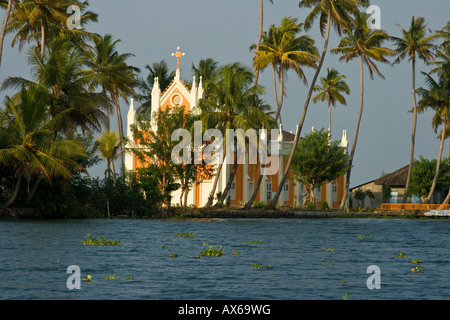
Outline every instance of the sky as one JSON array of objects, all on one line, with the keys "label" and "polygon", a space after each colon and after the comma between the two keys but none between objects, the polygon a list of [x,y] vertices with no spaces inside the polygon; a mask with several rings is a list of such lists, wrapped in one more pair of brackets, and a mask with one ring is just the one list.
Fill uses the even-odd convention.
[{"label": "sky", "polygon": [[[192,80],[191,64],[197,65],[200,59],[213,58],[221,65],[238,62],[251,67],[253,54],[248,47],[257,41],[259,26],[259,0],[130,0],[126,1],[110,0],[89,0],[89,10],[99,13],[99,21],[86,26],[87,30],[101,35],[112,34],[114,38],[122,40],[117,47],[119,53],[132,53],[136,55],[127,62],[141,69],[143,78],[148,76],[145,66],[165,59],[172,71],[176,68],[176,58],[170,55],[178,48],[187,54],[181,58],[181,79]],[[351,187],[376,179],[382,172],[389,173],[407,165],[409,161],[413,115],[407,111],[412,108],[411,63],[406,59],[399,64],[393,65],[378,63],[379,69],[386,79],[376,77],[371,81],[365,68],[364,108],[351,177]],[[412,16],[423,17],[431,31],[442,29],[450,18],[450,2],[446,0],[373,0],[370,4],[379,6],[381,15],[381,28],[393,36],[401,36],[401,27],[408,30]],[[352,145],[359,108],[360,73],[359,61],[339,62],[339,56],[327,52],[321,76],[325,76],[327,68],[335,68],[345,77],[352,93],[347,97],[347,106],[337,105],[332,110],[332,140],[341,140],[342,130],[346,130],[350,149]],[[308,89],[293,72],[289,72],[286,87],[286,97],[282,108],[283,129],[294,133],[301,117]],[[11,47],[12,35],[6,35],[4,47],[4,52],[0,74],[0,83],[9,76],[21,76],[31,80],[26,47],[20,53],[17,47]],[[415,159],[420,155],[430,159],[437,157],[439,146],[437,135],[431,127],[432,110],[419,115],[416,136]],[[294,17],[303,22],[310,9],[298,7],[298,0],[274,0],[272,5],[269,1],[264,1],[264,31],[272,24],[278,25],[283,17]],[[311,132],[312,127],[318,129],[328,127],[328,112],[326,101],[315,104],[311,101],[301,136]],[[264,99],[275,109],[271,69],[267,69],[261,74],[259,84],[265,87]],[[418,61],[416,71],[416,87],[425,87],[423,72],[429,72],[431,68]],[[318,23],[305,33],[315,38],[317,47],[321,53],[324,40],[320,35]],[[333,29],[330,35],[329,49],[337,47],[340,39]],[[93,176],[103,176],[105,162],[89,170]],[[121,107],[125,125],[129,105],[122,100]],[[304,68],[307,80],[312,81],[314,70]],[[449,142],[444,145],[444,155],[448,156]],[[1,102],[6,94],[11,92],[0,92]],[[4,10],[0,15],[3,20]]]}]

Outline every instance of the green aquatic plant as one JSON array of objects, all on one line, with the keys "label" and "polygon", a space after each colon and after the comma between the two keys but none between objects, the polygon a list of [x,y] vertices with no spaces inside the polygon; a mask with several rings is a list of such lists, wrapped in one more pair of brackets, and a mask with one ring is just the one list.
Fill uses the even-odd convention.
[{"label": "green aquatic plant", "polygon": [[372,238],[372,235],[370,235],[366,236],[362,234],[358,236],[359,239]]},{"label": "green aquatic plant", "polygon": [[341,287],[342,286],[346,284],[347,282],[347,280],[342,280],[344,281],[340,282]]},{"label": "green aquatic plant", "polygon": [[125,279],[128,280],[132,280],[133,278],[133,276],[126,276]]},{"label": "green aquatic plant", "polygon": [[415,264],[422,263],[422,261],[420,260],[414,259],[410,261],[412,262],[411,263]]},{"label": "green aquatic plant", "polygon": [[343,300],[348,300],[348,295],[346,292],[344,296],[343,294]]},{"label": "green aquatic plant", "polygon": [[111,276],[108,275],[103,278],[105,279],[119,279],[119,277],[115,274]]},{"label": "green aquatic plant", "polygon": [[200,253],[201,256],[221,256],[224,254],[223,247],[221,246],[210,245],[209,249],[203,249]]},{"label": "green aquatic plant", "polygon": [[185,234],[180,233],[176,233],[172,235],[174,236],[186,238],[189,237],[197,237],[197,234],[193,234],[190,232],[188,233],[183,233]]},{"label": "green aquatic plant", "polygon": [[234,249],[232,249],[232,255],[240,255],[240,252],[234,251]]},{"label": "green aquatic plant", "polygon": [[80,243],[86,245],[120,245],[120,241],[107,240],[107,239],[101,236],[97,237],[99,238],[94,238],[87,234],[88,238]]},{"label": "green aquatic plant", "polygon": [[255,269],[259,269],[263,266],[260,264],[252,264],[251,268]]},{"label": "green aquatic plant", "polygon": [[168,256],[171,257],[177,257],[178,255],[174,253],[172,253]]},{"label": "green aquatic plant", "polygon": [[323,251],[333,252],[336,250],[333,248],[329,248],[327,249],[323,247],[322,250]]},{"label": "green aquatic plant", "polygon": [[254,244],[263,244],[265,243],[261,240],[257,241],[246,241],[243,243]]},{"label": "green aquatic plant", "polygon": [[402,253],[398,253],[400,254],[394,255],[394,257],[399,258],[400,258],[408,257],[408,255]]},{"label": "green aquatic plant", "polygon": [[424,266],[416,266],[416,267],[411,269],[412,272],[417,273],[423,273],[425,270]]},{"label": "green aquatic plant", "polygon": [[87,277],[82,279],[82,281],[90,283],[92,282],[92,276],[88,274]]}]

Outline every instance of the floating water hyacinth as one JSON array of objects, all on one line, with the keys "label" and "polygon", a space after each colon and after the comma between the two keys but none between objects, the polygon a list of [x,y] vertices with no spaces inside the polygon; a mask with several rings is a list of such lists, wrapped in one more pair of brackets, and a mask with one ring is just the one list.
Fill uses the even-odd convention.
[{"label": "floating water hyacinth", "polygon": [[224,254],[222,246],[216,246],[210,245],[209,249],[203,249],[200,254],[200,255],[205,256],[221,256]]},{"label": "floating water hyacinth", "polygon": [[120,241],[107,240],[107,239],[101,236],[97,237],[99,238],[94,238],[87,234],[88,237],[89,238],[79,243],[86,245],[120,245]]},{"label": "floating water hyacinth", "polygon": [[257,241],[246,241],[243,243],[256,244],[263,244],[265,243],[261,240]]},{"label": "floating water hyacinth", "polygon": [[398,254],[393,257],[400,258],[408,257],[408,255],[401,253]]},{"label": "floating water hyacinth", "polygon": [[181,237],[185,238],[190,237],[197,237],[197,234],[192,234],[191,232],[189,233],[184,233],[186,234],[178,233],[173,234],[173,236]]}]

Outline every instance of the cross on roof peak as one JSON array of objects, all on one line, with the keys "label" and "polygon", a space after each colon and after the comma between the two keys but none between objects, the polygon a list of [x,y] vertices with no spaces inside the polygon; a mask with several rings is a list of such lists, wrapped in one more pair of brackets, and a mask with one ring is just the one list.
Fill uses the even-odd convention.
[{"label": "cross on roof peak", "polygon": [[178,45],[177,50],[177,52],[176,53],[172,53],[172,56],[176,56],[177,58],[177,70],[181,69],[180,68],[180,57],[185,55],[185,53],[181,53],[180,51],[180,47]]}]

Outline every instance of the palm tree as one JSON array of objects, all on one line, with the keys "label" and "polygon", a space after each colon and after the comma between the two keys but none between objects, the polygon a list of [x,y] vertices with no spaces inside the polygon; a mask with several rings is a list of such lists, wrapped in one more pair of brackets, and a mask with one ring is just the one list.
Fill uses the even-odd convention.
[{"label": "palm tree", "polygon": [[323,101],[327,100],[328,107],[329,125],[329,134],[331,137],[331,105],[334,107],[337,101],[343,105],[347,105],[345,97],[340,93],[350,94],[350,90],[347,84],[343,79],[346,78],[345,75],[341,75],[336,69],[332,68],[331,70],[327,68],[327,77],[321,77],[321,86],[316,85],[313,90],[320,92],[312,99],[315,104],[318,100]]},{"label": "palm tree", "polygon": [[141,113],[151,109],[151,94],[154,83],[155,78],[158,78],[159,84],[162,89],[163,90],[169,86],[171,82],[174,78],[176,73],[175,70],[169,73],[169,69],[167,63],[163,60],[157,63],[153,63],[151,67],[148,63],[145,67],[149,72],[149,73],[146,79],[140,79],[138,85],[139,89],[140,89],[145,93],[138,96],[137,99],[138,101],[142,102],[138,112]]},{"label": "palm tree", "polygon": [[303,0],[298,3],[300,8],[306,7],[312,9],[305,19],[304,26],[306,32],[310,29],[315,19],[319,16],[319,26],[322,37],[325,37],[324,45],[317,68],[308,92],[293,144],[283,175],[276,193],[269,205],[272,210],[276,205],[289,172],[300,137],[312,94],[323,64],[328,47],[331,25],[332,24],[340,36],[344,27],[349,27],[353,22],[352,14],[359,13],[359,6],[368,6],[369,0]]},{"label": "palm tree", "polygon": [[116,131],[104,131],[100,137],[97,137],[97,148],[101,156],[106,160],[107,164],[107,168],[105,171],[105,179],[106,177],[110,178],[112,173],[114,182],[116,182],[116,173],[113,165],[112,167],[113,162],[118,156],[119,145],[123,143],[118,132]]},{"label": "palm tree", "polygon": [[[270,65],[272,66],[274,91],[277,110],[275,120],[281,124],[281,110],[285,93],[285,82],[286,72],[290,69],[294,69],[300,79],[303,79],[306,85],[306,79],[301,66],[317,67],[316,63],[318,60],[318,52],[313,39],[306,35],[296,37],[302,30],[302,24],[298,24],[296,18],[288,17],[284,17],[279,26],[271,25],[268,32],[264,33],[262,42],[259,50],[255,51],[253,65],[256,70],[263,70]],[[277,91],[276,81],[277,77],[279,84],[279,98]]]},{"label": "palm tree", "polygon": [[[259,7],[260,11],[259,16],[259,27],[258,40],[256,44],[256,51],[259,51],[260,49],[260,44],[262,39],[263,29],[264,12],[264,8],[263,4],[264,0],[259,0]],[[259,80],[259,74],[260,70],[255,68],[255,72],[254,85],[257,85]],[[269,0],[272,4],[273,4],[273,0]]]},{"label": "palm tree", "polygon": [[30,80],[19,77],[10,77],[5,80],[2,85],[2,89],[14,88],[19,90],[23,87],[29,87],[38,85],[47,89],[47,100],[46,104],[49,109],[49,116],[54,117],[67,109],[71,110],[65,114],[64,119],[59,119],[59,127],[55,128],[55,138],[57,130],[63,132],[68,137],[76,136],[76,130],[80,129],[83,133],[95,131],[100,131],[105,119],[104,113],[99,109],[103,102],[102,98],[99,94],[87,91],[87,79],[84,78],[83,73],[84,60],[82,55],[77,48],[73,47],[71,42],[64,36],[59,38],[55,38],[50,41],[47,46],[43,57],[42,58],[36,48],[30,48],[28,60],[31,67],[31,73],[34,79]]},{"label": "palm tree", "polygon": [[424,203],[429,203],[435,189],[437,182],[444,143],[446,137],[450,113],[450,73],[448,69],[442,69],[442,72],[439,72],[439,80],[437,81],[428,74],[422,72],[426,78],[426,83],[429,89],[419,88],[416,92],[422,97],[418,105],[418,112],[423,112],[429,107],[436,111],[432,121],[432,125],[436,134],[439,126],[443,126],[440,136],[440,143],[439,152],[436,165],[435,173],[430,191],[426,198],[424,199]]},{"label": "palm tree", "polygon": [[[217,74],[217,82],[211,85],[211,95],[209,99],[204,99],[200,101],[201,115],[205,127],[210,128],[216,128],[225,133],[226,129],[247,129],[251,127],[250,119],[261,115],[261,109],[249,104],[254,95],[263,93],[262,87],[252,85],[254,76],[251,70],[238,63],[233,63],[222,67]],[[221,172],[226,154],[226,149],[224,146],[223,151],[223,158],[219,160],[214,179],[212,190],[207,200],[206,208],[211,206],[214,198],[215,191],[217,187],[218,179]],[[230,188],[236,169],[232,168],[228,182],[217,205],[221,205],[226,197]],[[236,157],[238,156],[236,151],[234,164],[237,164]]]},{"label": "palm tree", "polygon": [[191,68],[196,79],[202,79],[203,86],[204,92],[204,98],[206,99],[210,98],[210,88],[213,83],[215,83],[218,70],[218,62],[210,58],[205,59],[201,59],[199,62],[197,68],[193,63]]},{"label": "palm tree", "polygon": [[356,16],[355,24],[353,28],[345,28],[346,37],[342,38],[337,48],[331,50],[332,53],[341,54],[340,61],[344,60],[347,62],[355,58],[359,58],[360,66],[360,110],[356,125],[354,138],[350,155],[349,160],[350,167],[347,173],[344,194],[340,206],[341,210],[345,207],[350,183],[351,168],[354,158],[363,110],[364,78],[364,71],[363,64],[367,65],[371,80],[374,72],[379,76],[384,79],[377,66],[374,61],[389,63],[385,56],[392,56],[395,54],[393,50],[383,47],[383,43],[389,39],[388,34],[382,30],[370,30],[367,25],[368,15],[363,12]]},{"label": "palm tree", "polygon": [[411,138],[410,158],[403,202],[405,203],[407,199],[407,195],[411,178],[412,167],[414,159],[415,138],[417,121],[417,110],[416,93],[415,76],[416,62],[418,58],[422,59],[424,63],[428,64],[434,57],[432,52],[433,46],[432,41],[435,35],[431,35],[427,36],[426,24],[424,18],[420,17],[416,18],[413,16],[411,20],[410,28],[406,30],[401,27],[402,37],[390,37],[396,47],[395,52],[398,56],[394,63],[398,63],[402,60],[408,57],[412,65],[412,87],[413,109],[413,122]]},{"label": "palm tree", "polygon": [[[120,54],[115,49],[116,45],[120,40],[114,40],[112,35],[107,34],[99,39],[94,39],[94,46],[92,51],[86,51],[86,65],[89,69],[83,72],[84,76],[91,84],[91,89],[96,88],[98,85],[101,89],[101,93],[106,97],[109,92],[109,96],[114,106],[117,122],[118,131],[120,136],[124,137],[123,121],[121,113],[119,98],[122,97],[126,103],[129,95],[137,96],[133,88],[139,84],[136,78],[136,73],[141,72],[138,68],[129,65],[125,62],[135,54],[128,53]],[[124,168],[124,160],[123,145],[121,144],[121,152],[120,152],[122,168]],[[107,121],[107,130],[109,130],[109,115],[108,110],[109,106],[105,106]]]},{"label": "palm tree", "polygon": [[[61,177],[69,180],[75,172],[83,170],[76,160],[86,157],[83,146],[76,140],[54,140],[53,135],[54,129],[69,110],[65,110],[48,121],[47,92],[45,88],[37,86],[31,86],[27,89],[23,88],[16,98],[6,98],[6,111],[0,110],[0,138],[4,147],[0,152],[0,163],[13,169],[17,181],[10,198],[4,205],[4,207],[10,206],[18,196],[23,178],[27,181],[28,197],[26,201],[30,201],[40,182],[45,179],[50,182],[56,177]],[[30,184],[34,180],[34,185],[30,190]]]},{"label": "palm tree", "polygon": [[[44,50],[47,42],[55,36],[59,36],[61,32],[72,35],[74,38],[95,37],[95,35],[84,31],[85,30],[67,29],[67,23],[68,17],[67,12],[67,8],[72,5],[78,6],[82,12],[88,5],[88,1],[64,0],[41,1],[39,0],[22,0],[14,9],[11,13],[11,19],[6,29],[7,33],[15,32],[13,39],[12,46],[19,42],[19,51],[27,41],[35,40],[36,47],[40,47],[40,52],[41,58],[44,54]],[[91,21],[97,22],[97,14],[87,11],[80,18],[80,23],[84,24]]]}]

